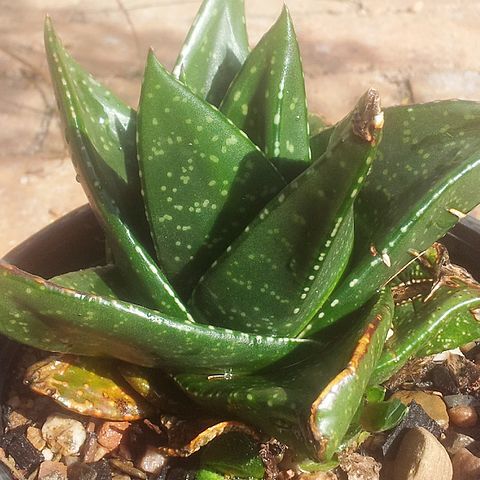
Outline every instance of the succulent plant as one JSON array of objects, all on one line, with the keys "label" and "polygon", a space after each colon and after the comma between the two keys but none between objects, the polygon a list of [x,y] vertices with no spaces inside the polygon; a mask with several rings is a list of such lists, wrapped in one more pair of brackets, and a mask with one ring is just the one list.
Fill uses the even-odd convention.
[{"label": "succulent plant", "polygon": [[[180,409],[187,402],[228,419],[186,448],[169,449],[170,454],[188,455],[218,434],[237,429],[238,433],[205,455],[205,468],[200,476],[216,479],[216,472],[258,477],[258,457],[247,456],[229,471],[218,452],[231,453],[231,438],[241,445],[248,430],[240,421],[294,448],[300,458],[327,461],[360,431],[385,429],[402,416],[403,408],[378,396],[375,385],[387,379],[411,356],[438,352],[480,337],[480,288],[463,270],[451,266],[441,247],[428,248],[455,224],[459,217],[480,202],[480,103],[463,101],[446,101],[381,109],[378,92],[370,88],[343,120],[329,127],[307,110],[301,60],[293,26],[287,8],[250,53],[248,45],[242,0],[205,0],[171,73],[149,52],[137,113],[122,102],[78,65],[62,46],[48,18],[45,25],[45,43],[54,88],[74,166],[91,205],[105,233],[110,263],[44,280],[5,262],[0,265],[0,330],[19,342],[47,351],[68,354],[30,367],[27,377],[33,388],[82,413],[110,418],[138,418],[150,410],[145,401],[122,391],[115,379],[120,375],[150,402],[166,410]],[[129,412],[120,415],[114,404],[125,394]],[[87,404],[74,397],[82,384]]]}]

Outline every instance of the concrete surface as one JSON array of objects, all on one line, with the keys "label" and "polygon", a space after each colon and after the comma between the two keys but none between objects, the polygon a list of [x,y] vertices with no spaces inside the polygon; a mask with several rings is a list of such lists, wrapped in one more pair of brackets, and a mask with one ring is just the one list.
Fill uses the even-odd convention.
[{"label": "concrete surface", "polygon": [[[133,106],[137,104],[145,55],[148,47],[153,46],[159,58],[168,66],[172,66],[179,48],[199,5],[200,0],[19,0],[15,2],[0,0],[0,168],[0,256],[29,235],[86,200],[77,183],[64,146],[50,86],[43,52],[42,23],[47,12],[52,16],[58,32],[74,56],[97,77]],[[418,102],[455,97],[480,100],[480,56],[476,49],[480,41],[480,1],[472,0],[393,0],[381,2],[370,0],[288,0],[288,5],[294,20],[303,58],[310,109],[322,114],[332,123],[342,117],[365,89],[373,85],[381,91],[384,105]],[[282,8],[282,0],[246,0],[248,26],[253,45],[269,27]]]}]

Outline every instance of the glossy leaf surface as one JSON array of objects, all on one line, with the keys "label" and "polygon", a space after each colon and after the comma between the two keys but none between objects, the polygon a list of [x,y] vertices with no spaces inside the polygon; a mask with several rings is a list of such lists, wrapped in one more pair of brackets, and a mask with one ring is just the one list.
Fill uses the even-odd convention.
[{"label": "glossy leaf surface", "polygon": [[391,320],[393,305],[391,294],[386,290],[375,305],[354,322],[350,322],[350,331],[333,341],[326,349],[308,350],[303,358],[297,355],[274,366],[272,370],[253,375],[235,375],[231,377],[213,379],[200,375],[182,374],[175,377],[178,382],[195,401],[216,412],[225,410],[250,423],[302,453],[320,459],[327,459],[332,456],[348,429],[350,423],[361,402],[372,371],[381,352]]},{"label": "glossy leaf surface", "polygon": [[45,280],[22,271],[11,265],[0,262],[0,290],[4,292],[0,308],[0,327],[6,335],[20,342],[44,350],[93,356],[106,356],[145,366],[158,366],[167,368],[171,371],[194,370],[205,372],[253,371],[267,366],[303,345],[315,345],[314,342],[291,339],[256,336],[195,324],[187,320],[171,317],[143,307],[63,288]]},{"label": "glossy leaf surface", "polygon": [[84,415],[116,421],[128,421],[137,420],[146,416],[151,412],[151,408],[139,397],[131,391],[116,371],[115,366],[109,360],[65,355],[57,355],[31,365],[26,372],[25,381],[33,391],[50,397],[69,410]]},{"label": "glossy leaf surface", "polygon": [[363,408],[361,418],[361,424],[364,429],[369,432],[379,432],[389,430],[397,425],[404,417],[408,408],[407,406],[397,399],[392,399],[387,401],[371,402],[367,402]]},{"label": "glossy leaf surface", "polygon": [[[456,348],[480,337],[480,285],[466,275],[462,268],[449,264],[440,267],[447,271],[438,273],[439,277],[435,283],[424,276],[428,274],[433,277],[434,272],[415,265],[401,276],[411,278],[396,287],[397,291],[401,289],[404,297],[395,308],[395,314],[393,324],[393,335],[387,340],[384,350],[373,375],[372,380],[380,383],[386,380],[397,371],[413,356],[425,356]],[[408,287],[412,290],[408,298]],[[436,270],[437,265],[431,270]]]},{"label": "glossy leaf surface", "polygon": [[244,6],[243,0],[204,0],[190,31],[182,48],[174,69],[174,75],[184,83],[197,95],[213,105],[219,105],[232,80],[240,69],[249,52],[247,33],[245,25]]},{"label": "glossy leaf surface", "polygon": [[250,139],[264,151],[265,155],[274,163],[285,178],[290,181],[294,178],[310,164],[309,134],[304,81],[299,49],[291,19],[285,6],[282,13],[277,21],[259,42],[249,56],[230,88],[221,105],[221,111],[242,130],[247,133]]},{"label": "glossy leaf surface", "polygon": [[96,295],[108,298],[129,301],[136,304],[141,303],[141,298],[132,298],[132,293],[128,284],[122,276],[118,268],[113,265],[106,265],[108,266],[95,267],[68,273],[52,278],[51,282],[60,286],[83,292],[92,293]]},{"label": "glossy leaf surface", "polygon": [[141,95],[139,119],[139,156],[147,214],[151,227],[160,264],[177,290],[186,298],[202,274],[227,247],[265,204],[284,186],[284,182],[274,167],[240,130],[233,125],[217,110],[196,96],[167,72],[150,53],[148,60]]},{"label": "glossy leaf surface", "polygon": [[261,479],[264,477],[265,469],[259,454],[259,445],[246,435],[238,432],[232,432],[219,437],[209,444],[202,450],[200,464],[202,468],[218,472],[229,477],[244,478],[254,478]]},{"label": "glossy leaf surface", "polygon": [[394,107],[385,110],[385,125],[383,139],[378,152],[378,158],[356,203],[355,214],[356,235],[353,260],[348,275],[332,294],[331,300],[312,322],[311,334],[326,327],[363,304],[374,292],[412,259],[412,251],[423,251],[453,226],[458,218],[449,210],[468,211],[480,202],[480,190],[476,187],[480,182],[480,104],[476,102],[460,101],[444,101],[407,107]]},{"label": "glossy leaf surface", "polygon": [[376,116],[380,115],[378,93],[369,90],[360,100],[354,111],[339,124],[332,136],[324,158],[315,163],[268,204],[228,250],[204,276],[195,290],[191,308],[195,316],[205,315],[208,323],[251,332],[290,336],[294,336],[303,329],[328,297],[343,273],[350,256],[354,238],[352,206],[374,159],[380,132],[373,127],[369,140],[360,137],[355,126],[359,123],[372,124]]},{"label": "glossy leaf surface", "polygon": [[135,130],[136,116],[134,111],[120,102],[113,94],[98,83],[70,57],[55,34],[51,21],[47,18],[45,26],[45,42],[50,71],[72,158],[78,177],[97,216],[100,220],[115,254],[117,264],[132,288],[149,301],[147,305],[178,316],[187,316],[186,309],[177,297],[149,254],[143,203],[141,198],[135,144]]},{"label": "glossy leaf surface", "polygon": [[323,472],[327,472],[336,468],[339,464],[338,460],[334,459],[322,462],[318,462],[308,458],[298,463],[299,468],[304,472],[312,473]]},{"label": "glossy leaf surface", "polygon": [[322,129],[310,138],[310,145],[312,161],[315,161],[321,157],[325,152],[327,148],[331,135],[335,128],[335,126],[329,126]]},{"label": "glossy leaf surface", "polygon": [[199,469],[195,474],[195,476],[196,480],[225,480],[225,476],[223,475],[210,470],[204,469]]}]

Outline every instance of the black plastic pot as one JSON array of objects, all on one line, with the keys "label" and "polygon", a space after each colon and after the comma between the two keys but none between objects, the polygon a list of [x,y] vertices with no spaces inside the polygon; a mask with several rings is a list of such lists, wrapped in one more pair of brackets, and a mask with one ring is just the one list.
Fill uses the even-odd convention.
[{"label": "black plastic pot", "polygon": [[[101,264],[105,257],[105,242],[103,233],[88,204],[75,210],[38,232],[6,255],[4,259],[22,269],[34,274],[47,278],[83,268]],[[480,221],[471,217],[467,217],[462,220],[441,240],[448,248],[452,262],[464,267],[480,281]],[[3,389],[10,371],[9,366],[14,358],[17,344],[0,335],[0,400],[3,395]],[[0,471],[0,479],[9,478],[4,471]],[[3,431],[3,426],[0,419],[0,435]]]},{"label": "black plastic pot", "polygon": [[[35,234],[8,253],[3,259],[28,272],[47,278],[78,269],[101,264],[105,255],[103,233],[89,206],[85,205],[71,212]],[[10,367],[19,345],[0,335],[0,401],[3,397],[4,387],[10,372]],[[0,415],[0,436],[4,430],[2,415]],[[0,467],[0,480],[5,478],[6,473]]]}]

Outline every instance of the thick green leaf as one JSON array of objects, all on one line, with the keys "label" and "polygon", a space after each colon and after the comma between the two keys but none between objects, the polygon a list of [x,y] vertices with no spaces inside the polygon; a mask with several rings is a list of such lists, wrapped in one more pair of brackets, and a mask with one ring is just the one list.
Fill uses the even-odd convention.
[{"label": "thick green leaf", "polygon": [[303,333],[311,335],[356,309],[412,259],[412,251],[423,251],[453,226],[458,218],[450,211],[468,211],[480,202],[480,103],[464,101],[445,101],[420,105],[385,109],[384,136],[378,152],[378,158],[356,203],[355,214],[355,241],[354,256],[348,275],[332,294],[331,300],[312,321],[312,330]]},{"label": "thick green leaf", "polygon": [[314,473],[321,472],[327,472],[334,469],[339,465],[339,461],[335,458],[324,462],[317,462],[309,458],[301,461],[297,464],[299,468],[302,472]]},{"label": "thick green leaf", "polygon": [[[350,256],[354,236],[352,206],[374,159],[380,133],[373,126],[376,117],[380,116],[378,94],[371,89],[360,100],[355,110],[339,124],[332,136],[325,156],[310,167],[270,202],[227,251],[203,277],[195,290],[191,308],[197,318],[204,317],[208,323],[250,332],[266,333],[283,336],[294,336],[304,328],[329,296],[344,271]],[[372,124],[369,140],[360,137],[355,125]]]},{"label": "thick green leaf", "polygon": [[330,137],[334,130],[336,126],[330,126],[322,129],[310,138],[310,145],[311,155],[312,161],[315,161],[321,157],[325,152],[329,143]]},{"label": "thick green leaf", "polygon": [[195,480],[225,480],[225,476],[217,473],[210,470],[205,469],[201,469],[196,472],[195,476]]},{"label": "thick green leaf", "polygon": [[353,321],[349,319],[349,329],[324,349],[309,350],[302,359],[297,355],[266,371],[253,375],[236,375],[215,381],[205,376],[186,373],[174,377],[191,398],[217,413],[226,410],[240,418],[255,425],[293,448],[300,454],[306,454],[322,460],[331,458],[348,429],[350,423],[362,401],[370,376],[381,352],[391,321],[393,303],[390,291],[384,291],[374,306]]},{"label": "thick green leaf", "polygon": [[55,34],[51,22],[48,17],[45,24],[45,44],[52,80],[65,129],[66,138],[79,179],[95,212],[102,224],[118,265],[131,288],[148,300],[147,305],[178,316],[188,316],[186,310],[148,253],[145,231],[146,227],[143,204],[141,197],[135,146],[135,112],[120,102],[113,94],[98,83],[70,57]]},{"label": "thick green leaf", "polygon": [[217,438],[210,443],[202,450],[200,464],[201,468],[218,472],[229,477],[255,479],[261,479],[264,477],[265,469],[259,454],[259,445],[248,436],[239,432],[231,432]]},{"label": "thick green leaf", "polygon": [[419,272],[417,265],[409,268],[411,278],[395,287],[397,302],[393,324],[393,335],[389,338],[371,380],[379,383],[385,381],[405,364],[413,356],[426,356],[455,348],[474,340],[480,338],[480,285],[470,278],[462,268],[443,263],[444,259],[438,258],[439,265],[435,265],[431,270],[441,267],[435,286],[432,291],[433,281],[425,278],[428,269],[422,267]]},{"label": "thick green leaf", "polygon": [[252,139],[254,143],[260,147],[288,181],[294,178],[310,164],[308,117],[306,105],[304,79],[299,50],[292,22],[288,10],[284,7],[282,14],[273,26],[260,41],[251,53],[230,88],[221,105],[221,111]]},{"label": "thick green leaf", "polygon": [[131,421],[143,418],[152,413],[151,408],[129,388],[118,374],[113,363],[105,359],[89,358],[70,355],[56,355],[31,365],[26,372],[25,381],[35,392],[52,398],[64,407],[79,414],[117,421]]},{"label": "thick green leaf", "polygon": [[363,408],[361,418],[361,424],[364,429],[369,432],[379,432],[392,429],[394,427],[402,420],[408,409],[409,408],[397,399],[392,399],[387,401],[371,402],[367,402]]},{"label": "thick green leaf", "polygon": [[50,279],[51,282],[70,289],[90,293],[107,298],[118,299],[138,304],[142,304],[141,299],[133,296],[128,284],[122,276],[118,268],[113,265],[105,265],[107,266],[95,267],[68,273]]},{"label": "thick green leaf", "polygon": [[243,0],[204,0],[180,53],[174,69],[174,75],[187,85],[193,92],[213,105],[219,105],[232,80],[241,67],[249,53],[248,40],[246,31]]},{"label": "thick green leaf", "polygon": [[47,16],[45,24],[45,46],[52,79],[61,116],[66,128],[65,137],[72,151],[72,159],[79,174],[80,180],[98,213],[109,203],[116,206],[128,224],[139,229],[146,220],[138,213],[143,211],[143,203],[140,192],[140,183],[136,158],[135,134],[136,124],[136,113],[96,80],[73,59],[62,45],[53,28],[51,21]]},{"label": "thick green leaf", "polygon": [[[356,346],[348,365],[328,384],[313,404],[311,421],[313,434],[320,445],[320,452],[327,458],[331,457],[349,428],[350,422],[359,407],[372,373],[380,356],[391,322],[393,314],[393,303],[390,291],[384,291],[370,313],[366,317],[368,324],[363,323],[365,329]],[[338,344],[336,354],[341,349],[346,347],[347,343],[343,342]]]},{"label": "thick green leaf", "polygon": [[148,60],[142,90],[139,117],[139,157],[147,214],[151,227],[160,264],[175,287],[186,298],[203,273],[245,227],[257,213],[285,184],[274,167],[249,140],[246,136],[213,107],[196,96],[167,72],[150,53]]},{"label": "thick green leaf", "polygon": [[[124,362],[117,362],[116,370],[131,387],[151,404],[157,406],[161,411],[174,414],[187,415],[196,414],[191,402],[167,375],[157,369],[151,369]],[[102,266],[69,273],[55,277],[50,280],[54,284],[74,290],[91,294],[115,300],[122,300],[141,305],[141,299],[132,298],[132,293],[126,284],[118,269],[112,265]],[[102,360],[105,364],[106,360]]]},{"label": "thick green leaf", "polygon": [[368,402],[380,402],[384,400],[385,398],[386,388],[382,386],[378,385],[371,385],[366,391],[365,396],[365,400]]},{"label": "thick green leaf", "polygon": [[145,366],[162,366],[170,371],[180,370],[222,373],[233,371],[253,371],[267,366],[303,345],[315,347],[315,342],[300,340],[257,336],[197,324],[142,307],[65,288],[22,271],[4,262],[0,262],[0,290],[3,296],[0,305],[0,330],[6,335],[20,342],[43,350],[92,356],[106,356]]}]

